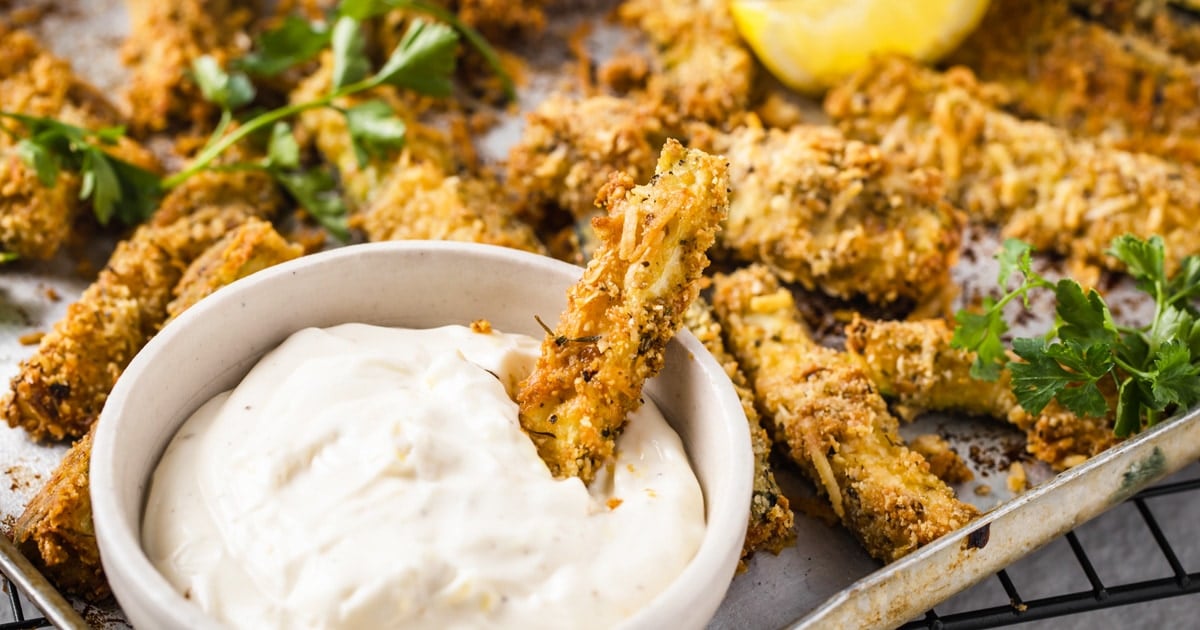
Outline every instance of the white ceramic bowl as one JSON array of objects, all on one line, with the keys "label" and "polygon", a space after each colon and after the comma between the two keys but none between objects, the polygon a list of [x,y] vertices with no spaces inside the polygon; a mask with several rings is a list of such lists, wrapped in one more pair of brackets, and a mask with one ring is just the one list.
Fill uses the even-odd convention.
[{"label": "white ceramic bowl", "polygon": [[[565,305],[565,289],[581,275],[581,269],[552,259],[496,247],[457,243],[413,241],[354,246],[306,257],[255,274],[206,298],[164,329],[134,359],[116,385],[99,420],[91,462],[91,495],[96,531],[105,570],[114,593],[131,622],[143,628],[216,628],[200,609],[177,593],[150,563],[140,545],[141,519],[150,476],[167,444],[183,421],[210,397],[234,386],[262,355],[299,329],[352,322],[421,328],[489,319],[498,330],[542,336],[534,315],[553,323]],[[702,628],[717,609],[731,580],[744,537],[752,487],[752,454],[743,410],[726,374],[691,334],[684,332],[669,344],[665,369],[646,389],[683,440],[705,496],[707,529],[696,556],[670,587],[627,622],[629,628]]]}]

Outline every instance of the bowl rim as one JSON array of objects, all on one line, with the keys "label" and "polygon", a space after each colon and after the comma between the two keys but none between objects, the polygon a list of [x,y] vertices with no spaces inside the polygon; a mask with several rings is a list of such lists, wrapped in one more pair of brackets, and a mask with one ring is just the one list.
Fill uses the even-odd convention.
[{"label": "bowl rim", "polygon": [[[545,256],[498,246],[459,242],[415,240],[357,244],[308,255],[270,267],[228,285],[193,306],[156,334],[130,362],[109,396],[97,422],[89,470],[93,520],[102,563],[110,579],[131,585],[140,597],[139,603],[187,627],[220,627],[194,603],[181,596],[149,561],[138,534],[149,488],[149,478],[143,480],[137,524],[124,520],[116,483],[121,444],[118,428],[123,425],[119,416],[144,372],[157,368],[161,349],[177,337],[186,335],[194,322],[226,307],[261,284],[279,281],[307,268],[362,255],[401,256],[407,254],[466,257],[476,264],[499,259],[541,269],[548,274],[569,274],[573,283],[582,275],[584,268]],[[660,627],[667,624],[680,625],[680,616],[698,618],[703,625],[717,609],[720,599],[707,606],[695,603],[715,574],[727,589],[741,554],[753,486],[753,457],[746,417],[739,398],[725,370],[686,327],[682,327],[671,343],[680,343],[715,388],[712,393],[728,413],[722,413],[724,449],[717,454],[732,458],[731,469],[745,473],[721,481],[729,486],[729,501],[744,499],[745,508],[707,510],[709,497],[705,495],[706,531],[694,556],[679,575],[646,605],[625,620],[620,627]],[[744,458],[745,466],[735,465]]]}]

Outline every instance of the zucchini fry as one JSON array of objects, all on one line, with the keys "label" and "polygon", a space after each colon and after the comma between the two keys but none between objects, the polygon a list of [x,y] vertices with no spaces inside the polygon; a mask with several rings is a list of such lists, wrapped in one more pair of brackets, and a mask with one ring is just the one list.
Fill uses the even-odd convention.
[{"label": "zucchini fry", "polygon": [[592,221],[600,243],[581,280],[568,290],[567,304],[554,334],[547,334],[533,372],[521,385],[517,396],[521,425],[531,437],[543,459],[556,477],[578,476],[588,484],[614,452],[615,442],[630,412],[639,406],[643,383],[662,368],[665,346],[681,325],[685,312],[698,295],[700,277],[709,262],[706,254],[728,209],[728,169],[723,159],[684,149],[677,141],[666,142],[654,178],[638,187],[628,175],[615,175],[597,196],[608,214]]},{"label": "zucchini fry", "polygon": [[954,411],[990,417],[1007,421],[1026,433],[1028,453],[1060,470],[1081,462],[1116,443],[1111,420],[1103,417],[1081,417],[1053,402],[1037,416],[1033,416],[1020,407],[1011,389],[1011,374],[1004,369],[996,382],[987,382],[970,378],[969,370],[974,358],[973,353],[950,347],[952,332],[943,320],[895,321],[873,321],[857,317],[846,329],[846,347],[885,397],[896,399],[898,411],[907,419],[926,411]]},{"label": "zucchini fry", "polygon": [[721,245],[743,260],[764,263],[783,279],[842,298],[861,295],[876,303],[907,299],[919,302],[939,293],[949,281],[950,270],[957,259],[963,225],[961,215],[944,202],[940,174],[926,168],[911,168],[871,145],[847,139],[835,129],[800,125],[784,131],[747,125],[726,134],[715,133],[711,143],[699,142],[700,147],[728,156],[733,187],[729,219],[720,236]]},{"label": "zucchini fry", "polygon": [[656,48],[655,64],[657,68],[648,87],[651,96],[678,110],[684,117],[717,125],[725,125],[733,118],[749,109],[758,68],[753,56],[741,39],[726,0],[626,0],[618,9],[619,16],[626,22],[643,30]]},{"label": "zucchini fry", "polygon": [[776,438],[785,442],[791,457],[829,500],[837,516],[873,557],[890,563],[970,521],[978,514],[975,508],[957,500],[952,490],[930,472],[928,461],[906,447],[899,436],[897,419],[890,415],[883,399],[853,358],[815,343],[799,317],[792,294],[764,267],[755,265],[728,275],[718,275],[715,281],[714,306],[731,348],[752,383],[759,408],[774,426]]},{"label": "zucchini fry", "polygon": [[165,198],[156,218],[119,244],[95,282],[42,339],[33,356],[23,362],[8,391],[0,400],[0,411],[10,426],[24,428],[34,440],[42,441],[80,438],[92,426],[120,372],[165,321],[173,289],[190,263],[225,234],[251,217],[271,215],[280,203],[269,176],[259,173],[203,173],[189,180]]},{"label": "zucchini fry", "polygon": [[[30,34],[0,26],[0,110],[38,117],[53,118],[65,123],[94,130],[120,124],[121,118],[114,107],[97,91],[74,74],[69,63],[49,53]],[[84,207],[79,198],[81,180],[76,173],[61,171],[52,187],[44,185],[33,168],[27,165],[17,148],[17,139],[5,132],[0,137],[0,253],[12,253],[22,258],[44,260],[52,257],[69,235],[76,217]],[[150,153],[132,140],[123,138],[105,150],[112,156],[151,170],[158,170],[157,162]],[[14,122],[6,119],[0,122],[4,129],[22,138],[27,132]]]},{"label": "zucchini fry", "polygon": [[94,602],[108,597],[110,591],[102,569],[92,520],[88,470],[94,431],[90,430],[71,447],[50,478],[29,503],[13,525],[13,541],[27,557],[62,591]]},{"label": "zucchini fry", "polygon": [[1163,237],[1169,251],[1167,269],[1174,270],[1180,258],[1200,251],[1200,232],[1194,228],[1194,209],[1200,206],[1200,180],[1195,172],[1150,155],[1126,152],[1081,139],[1043,123],[1018,119],[994,106],[1003,96],[994,86],[978,84],[966,68],[955,68],[942,74],[899,58],[882,59],[830,92],[825,103],[827,112],[850,136],[877,143],[885,152],[898,154],[943,172],[950,198],[971,215],[1004,224],[1004,235],[1022,238],[1038,248],[1062,253],[1081,271],[1087,268],[1116,268],[1120,263],[1104,253],[1114,237],[1128,232],[1145,239],[1157,233]]},{"label": "zucchini fry", "polygon": [[192,61],[203,55],[212,55],[223,68],[246,52],[250,39],[246,29],[256,14],[248,5],[229,0],[126,0],[132,31],[122,47],[122,61],[131,68],[132,75],[126,96],[132,108],[131,123],[135,132],[145,134],[164,130],[177,125],[188,125],[195,130],[203,129],[219,109],[203,98],[198,87],[189,76]]},{"label": "zucchini fry", "polygon": [[793,540],[794,515],[774,476],[770,461],[772,440],[762,425],[761,418],[754,404],[754,396],[737,361],[726,349],[721,333],[721,328],[714,318],[709,306],[702,297],[693,302],[685,314],[684,323],[721,365],[733,383],[748,421],[754,455],[755,474],[748,526],[739,567],[743,571],[751,555],[762,548],[777,554]]},{"label": "zucchini fry", "polygon": [[1187,9],[1182,6],[1187,0],[1070,0],[1070,5],[1076,14],[1099,23],[1121,35],[1138,35],[1156,43],[1171,53],[1193,62],[1200,61],[1200,15],[1195,8]]},{"label": "zucchini fry", "polygon": [[1106,145],[1134,152],[1144,152],[1187,163],[1200,163],[1200,65],[1164,51],[1162,42],[1131,34],[1116,33],[1080,17],[1063,0],[994,0],[981,25],[950,60],[970,67],[984,80],[999,83],[1011,92],[1016,109]]}]

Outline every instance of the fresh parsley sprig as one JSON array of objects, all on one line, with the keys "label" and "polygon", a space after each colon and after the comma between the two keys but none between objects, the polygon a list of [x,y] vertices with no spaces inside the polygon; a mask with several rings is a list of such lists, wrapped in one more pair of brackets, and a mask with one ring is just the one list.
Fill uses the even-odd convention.
[{"label": "fresh parsley sprig", "polygon": [[62,171],[76,172],[81,176],[80,200],[91,200],[95,216],[102,225],[107,225],[114,217],[129,226],[138,223],[149,217],[156,208],[162,193],[156,174],[108,154],[104,149],[115,145],[124,134],[123,127],[109,127],[94,131],[52,119],[0,111],[0,117],[18,123],[25,131],[24,137],[8,126],[0,126],[17,140],[15,149],[27,165],[34,170],[42,186],[49,187],[55,186]]},{"label": "fresh parsley sprig", "polygon": [[[349,235],[345,220],[346,208],[337,192],[335,179],[327,170],[302,168],[298,146],[286,121],[304,111],[329,107],[343,114],[355,156],[361,166],[372,156],[402,147],[406,140],[406,126],[385,101],[371,100],[345,108],[336,104],[337,99],[384,85],[410,89],[434,96],[447,96],[451,93],[458,34],[446,25],[415,20],[385,63],[375,72],[366,54],[360,21],[343,15],[331,27],[328,39],[334,62],[331,90],[323,97],[274,109],[245,120],[233,131],[226,132],[236,110],[254,100],[254,86],[242,70],[225,71],[210,57],[201,57],[194,61],[192,75],[205,97],[222,108],[221,120],[211,137],[187,168],[163,180],[164,187],[174,187],[197,172],[210,168],[213,161],[236,142],[266,129],[272,129],[265,161],[233,167],[259,167],[269,172],[284,189],[337,238],[344,241]],[[273,63],[269,58],[255,63]]]},{"label": "fresh parsley sprig", "polygon": [[[958,311],[952,346],[977,353],[970,372],[976,379],[995,380],[1005,366],[1011,371],[1013,392],[1024,409],[1035,415],[1054,399],[1077,415],[1100,416],[1115,413],[1114,433],[1123,438],[1176,412],[1200,403],[1200,314],[1193,303],[1200,294],[1200,257],[1190,256],[1181,261],[1180,270],[1169,278],[1164,271],[1164,242],[1157,236],[1145,241],[1128,234],[1114,239],[1107,253],[1122,261],[1140,289],[1155,300],[1154,319],[1140,327],[1117,324],[1103,298],[1095,289],[1085,291],[1077,282],[1066,278],[1052,283],[1032,269],[1030,245],[1014,239],[1007,240],[997,258],[1000,264],[999,284],[1006,288],[1015,272],[1021,274],[1020,282],[998,299],[985,299],[982,312]],[[1056,325],[1043,338],[1019,338],[1012,340],[1012,350],[1021,360],[1010,360],[1002,339],[1008,328],[1003,312],[1005,306],[1019,297],[1028,309],[1031,291],[1052,290],[1056,299]],[[1100,386],[1110,378],[1116,395],[1115,411]]]},{"label": "fresh parsley sprig", "polygon": [[499,79],[506,97],[510,100],[515,99],[515,87],[512,78],[504,68],[498,53],[477,30],[464,22],[453,12],[431,3],[420,0],[343,0],[338,6],[330,25],[320,22],[310,22],[298,16],[289,16],[277,27],[256,37],[254,51],[234,63],[234,69],[260,76],[275,76],[314,57],[334,40],[338,33],[337,25],[344,17],[361,22],[384,14],[393,10],[408,10],[427,15],[454,28],[481,56]]}]

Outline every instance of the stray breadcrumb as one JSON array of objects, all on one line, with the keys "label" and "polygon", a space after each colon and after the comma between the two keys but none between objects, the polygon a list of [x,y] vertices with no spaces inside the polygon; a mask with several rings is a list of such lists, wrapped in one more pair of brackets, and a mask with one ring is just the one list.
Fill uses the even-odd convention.
[{"label": "stray breadcrumb", "polygon": [[924,456],[930,465],[930,472],[947,483],[952,484],[963,483],[974,479],[974,474],[955,450],[953,450],[945,439],[936,434],[923,434],[910,441],[909,447]]},{"label": "stray breadcrumb", "polygon": [[1012,462],[1009,468],[1007,480],[1008,490],[1014,494],[1018,494],[1025,491],[1028,486],[1028,482],[1026,472],[1021,462]]},{"label": "stray breadcrumb", "polygon": [[471,322],[470,328],[473,332],[481,334],[490,334],[494,331],[489,320],[485,319],[479,319]]}]

